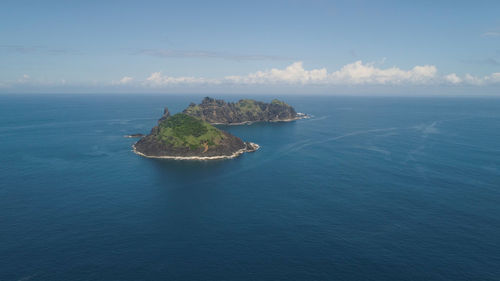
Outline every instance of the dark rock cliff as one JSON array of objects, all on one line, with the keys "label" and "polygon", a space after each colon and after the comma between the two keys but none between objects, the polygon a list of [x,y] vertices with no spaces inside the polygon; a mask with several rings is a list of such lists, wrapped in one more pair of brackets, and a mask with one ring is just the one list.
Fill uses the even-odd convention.
[{"label": "dark rock cliff", "polygon": [[298,115],[293,107],[279,100],[274,100],[270,103],[266,103],[249,99],[243,99],[235,103],[229,102],[228,104],[226,101],[205,97],[199,105],[192,103],[182,112],[188,115],[196,117],[212,124],[233,124],[257,122],[265,122],[288,121],[294,120],[302,118],[302,115]]}]

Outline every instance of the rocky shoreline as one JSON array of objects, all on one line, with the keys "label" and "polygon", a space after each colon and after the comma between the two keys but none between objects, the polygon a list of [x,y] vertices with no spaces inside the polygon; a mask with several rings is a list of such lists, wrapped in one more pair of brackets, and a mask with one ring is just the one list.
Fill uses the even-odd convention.
[{"label": "rocky shoreline", "polygon": [[267,122],[275,123],[282,122],[290,122],[302,119],[307,119],[311,118],[309,115],[301,113],[297,113],[297,116],[293,118],[285,119],[274,120],[264,121],[248,121],[237,123],[210,123],[213,125],[224,125],[231,126],[246,125],[250,125],[252,124],[262,122],[260,123]]},{"label": "rocky shoreline", "polygon": [[173,156],[163,155],[161,156],[147,155],[141,152],[137,151],[135,144],[132,147],[134,153],[143,157],[150,158],[160,159],[183,160],[213,160],[232,159],[237,157],[246,152],[253,152],[259,149],[260,147],[258,144],[250,142],[245,142],[245,148],[240,149],[230,155],[208,156]]},{"label": "rocky shoreline", "polygon": [[144,136],[143,134],[138,133],[136,134],[124,135],[125,138],[140,138]]}]

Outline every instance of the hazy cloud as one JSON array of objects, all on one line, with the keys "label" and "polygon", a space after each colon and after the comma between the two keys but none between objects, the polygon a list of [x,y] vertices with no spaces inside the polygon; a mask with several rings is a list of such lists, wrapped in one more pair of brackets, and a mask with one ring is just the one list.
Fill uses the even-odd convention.
[{"label": "hazy cloud", "polygon": [[31,46],[13,45],[0,45],[0,50],[9,52],[24,53],[31,53],[36,51],[41,47],[39,46]]},{"label": "hazy cloud", "polygon": [[490,31],[483,33],[482,36],[485,37],[500,37],[500,31]]},{"label": "hazy cloud", "polygon": [[30,81],[31,77],[27,74],[23,74],[23,76],[18,79],[17,82],[20,83],[26,83]]},{"label": "hazy cloud", "polygon": [[500,66],[500,61],[494,58],[487,58],[485,59],[477,59],[465,60],[461,60],[461,62],[469,64],[478,64],[485,65]]},{"label": "hazy cloud", "polygon": [[12,53],[26,54],[41,53],[54,55],[69,54],[80,54],[80,52],[78,51],[73,50],[64,48],[50,48],[45,46],[37,45],[28,46],[22,45],[0,45],[0,51]]},{"label": "hazy cloud", "polygon": [[128,84],[132,82],[133,82],[134,78],[133,77],[125,76],[124,77],[117,81],[113,81],[112,84],[115,85],[123,85]]},{"label": "hazy cloud", "polygon": [[268,55],[252,54],[235,54],[223,52],[205,51],[187,51],[167,49],[142,49],[133,53],[136,54],[147,55],[156,57],[167,58],[212,58],[232,60],[242,61],[245,60],[290,60],[290,58],[279,56]]},{"label": "hazy cloud", "polygon": [[64,79],[53,80],[43,79],[31,77],[31,76],[27,74],[24,74],[18,78],[14,80],[8,81],[0,81],[0,85],[4,88],[27,87],[38,87],[55,86],[59,86],[66,85],[67,81]]}]

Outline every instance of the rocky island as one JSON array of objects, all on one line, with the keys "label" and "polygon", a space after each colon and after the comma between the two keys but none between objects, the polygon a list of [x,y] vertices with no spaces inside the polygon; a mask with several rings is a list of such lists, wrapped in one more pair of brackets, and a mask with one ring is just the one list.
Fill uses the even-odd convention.
[{"label": "rocky island", "polygon": [[133,145],[133,149],[136,154],[146,157],[153,158],[160,158],[184,160],[201,160],[224,159],[234,158],[246,152],[251,152],[257,150],[259,145],[249,142],[244,142],[239,138],[219,129],[200,119],[183,113],[179,113],[171,116],[167,108],[165,109],[163,117],[158,121],[158,125],[152,129],[150,134],[142,138]]},{"label": "rocky island", "polygon": [[255,122],[278,122],[291,121],[304,118],[307,118],[307,114],[297,113],[293,107],[282,101],[275,99],[268,103],[257,101],[250,99],[243,99],[235,103],[211,98],[205,97],[200,104],[191,103],[183,112],[184,114],[198,118],[211,124],[219,124],[232,125],[247,124]]},{"label": "rocky island", "polygon": [[135,134],[131,134],[123,136],[126,138],[139,138],[144,136],[143,134],[137,133]]}]

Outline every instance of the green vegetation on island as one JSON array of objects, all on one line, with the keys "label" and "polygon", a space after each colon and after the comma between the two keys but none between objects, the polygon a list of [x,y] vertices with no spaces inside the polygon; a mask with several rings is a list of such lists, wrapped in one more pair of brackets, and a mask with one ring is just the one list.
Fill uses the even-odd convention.
[{"label": "green vegetation on island", "polygon": [[[293,107],[280,100],[275,99],[268,103],[247,99],[242,99],[237,102],[228,102],[207,97],[199,104],[191,103],[182,113],[171,115],[166,107],[163,115],[158,121],[158,125],[153,128],[150,134],[143,137],[133,145],[134,152],[142,156],[154,158],[187,159],[197,159],[204,160],[233,158],[245,152],[251,152],[260,148],[257,144],[242,141],[241,139],[213,126],[215,124],[226,124],[230,125],[245,124],[256,122],[267,122],[290,121],[308,117],[307,115],[296,112]],[[141,135],[135,134],[126,137],[135,137]]]},{"label": "green vegetation on island", "polygon": [[198,159],[202,160],[232,158],[237,156],[245,152],[249,152],[257,150],[259,146],[249,142],[244,142],[239,138],[219,129],[208,123],[198,118],[183,113],[179,113],[172,116],[166,108],[163,117],[158,121],[158,125],[153,128],[150,134],[142,138],[133,146],[134,152],[142,156],[154,158],[193,159]]},{"label": "green vegetation on island", "polygon": [[191,149],[196,149],[207,146],[209,147],[218,145],[224,137],[222,131],[209,124],[208,123],[196,118],[182,113],[178,113],[161,121],[158,126],[159,127],[158,138],[167,145],[171,145],[175,147],[188,147]]},{"label": "green vegetation on island", "polygon": [[265,111],[265,107],[262,107],[257,104],[255,100],[247,99],[243,99],[236,103],[235,104],[236,108],[243,114],[245,115],[249,115],[255,117],[256,117],[262,113],[264,109]]}]

